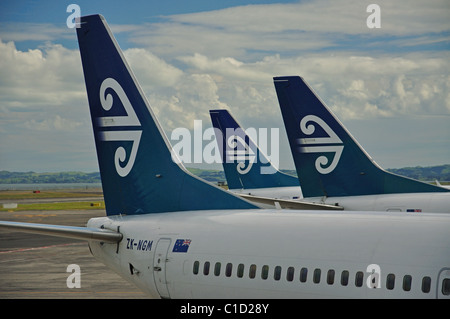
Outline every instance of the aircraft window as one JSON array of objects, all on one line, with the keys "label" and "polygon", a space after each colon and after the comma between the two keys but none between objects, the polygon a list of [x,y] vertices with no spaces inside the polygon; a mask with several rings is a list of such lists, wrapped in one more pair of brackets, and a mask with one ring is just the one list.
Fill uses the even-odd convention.
[{"label": "aircraft window", "polygon": [[199,270],[199,261],[195,261],[193,265],[193,272],[196,276],[198,274]]},{"label": "aircraft window", "polygon": [[450,280],[449,278],[445,278],[442,283],[442,294],[445,295],[450,295]]},{"label": "aircraft window", "polygon": [[346,286],[348,285],[349,277],[349,271],[345,270],[344,270],[341,275],[341,284],[342,286]]},{"label": "aircraft window", "polygon": [[210,261],[209,263],[208,261],[204,263],[203,274],[205,275],[209,275],[210,265]]},{"label": "aircraft window", "polygon": [[390,290],[394,289],[395,281],[395,275],[393,274],[388,274],[386,282],[386,287],[389,291]]},{"label": "aircraft window", "polygon": [[356,273],[355,280],[355,286],[357,287],[361,287],[363,284],[363,279],[364,275],[363,272],[360,271]]},{"label": "aircraft window", "polygon": [[289,267],[287,271],[286,278],[287,281],[293,281],[295,271],[294,267]]},{"label": "aircraft window", "polygon": [[221,263],[220,262],[216,262],[214,269],[214,274],[215,276],[219,276],[220,274],[221,267]]},{"label": "aircraft window", "polygon": [[281,266],[276,266],[274,270],[274,279],[278,281],[279,279],[280,281],[282,269]]},{"label": "aircraft window", "polygon": [[331,269],[330,269],[327,274],[327,283],[330,285],[334,284],[335,271]]},{"label": "aircraft window", "polygon": [[313,282],[317,284],[320,283],[321,271],[321,269],[317,268],[314,271],[313,278]]},{"label": "aircraft window", "polygon": [[308,271],[307,268],[301,268],[300,275],[300,282],[304,283],[304,281],[305,283],[307,279],[307,275]]},{"label": "aircraft window", "polygon": [[431,278],[427,276],[425,276],[422,280],[422,292],[427,293],[429,293],[431,289]]},{"label": "aircraft window", "polygon": [[405,291],[409,291],[411,290],[412,278],[410,275],[405,275],[403,278],[403,290]]},{"label": "aircraft window", "polygon": [[257,266],[254,264],[252,264],[249,269],[249,278],[253,279],[254,278],[255,278]]},{"label": "aircraft window", "polygon": [[262,268],[261,274],[261,278],[265,280],[268,278],[269,267],[268,265],[264,265]]},{"label": "aircraft window", "polygon": [[228,263],[226,266],[225,275],[228,277],[230,277],[232,273],[232,263]]},{"label": "aircraft window", "polygon": [[237,276],[238,278],[242,278],[244,273],[244,264],[239,264],[238,267],[237,272]]}]

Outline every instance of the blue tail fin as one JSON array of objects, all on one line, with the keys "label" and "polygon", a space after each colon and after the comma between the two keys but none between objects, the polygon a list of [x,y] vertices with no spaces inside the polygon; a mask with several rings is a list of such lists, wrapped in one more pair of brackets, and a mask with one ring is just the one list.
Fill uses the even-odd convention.
[{"label": "blue tail fin", "polygon": [[223,109],[217,110],[210,110],[212,124],[215,129],[216,137],[221,154],[223,166],[229,189],[249,189],[278,187],[299,186],[298,179],[278,171],[254,142],[246,133],[228,111]]},{"label": "blue tail fin", "polygon": [[138,83],[128,65],[104,18],[99,15],[81,17],[81,25],[77,32],[91,115],[106,207],[107,215],[128,214],[140,214],[192,210],[219,209],[255,208],[255,206],[219,188],[206,183],[187,172],[184,168],[171,160],[170,144],[151,109]]},{"label": "blue tail fin", "polygon": [[302,188],[304,197],[333,196],[348,196],[378,194],[432,192],[446,192],[446,189],[393,174],[385,171],[377,165],[307,84],[301,77],[274,77],[274,82],[296,168]]}]

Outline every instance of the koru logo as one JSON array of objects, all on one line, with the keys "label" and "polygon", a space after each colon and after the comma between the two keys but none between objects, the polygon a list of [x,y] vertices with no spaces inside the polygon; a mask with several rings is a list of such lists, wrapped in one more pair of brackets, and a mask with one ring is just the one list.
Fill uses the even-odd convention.
[{"label": "koru logo", "polygon": [[[114,78],[107,78],[102,83],[100,89],[100,100],[102,108],[106,111],[110,111],[113,106],[113,97],[110,93],[105,95],[107,89],[111,89],[116,93],[122,104],[127,114],[126,116],[108,116],[96,118],[96,126],[100,128],[110,129],[116,127],[142,127],[133,108],[126,94],[120,84]],[[142,133],[142,130],[128,130],[124,131],[106,130],[99,131],[99,140],[107,142],[117,141],[126,142],[132,142],[132,148],[127,161],[126,162],[127,156],[125,149],[121,146],[116,149],[114,159],[115,167],[117,172],[121,177],[125,177],[130,173],[135,161]]]},{"label": "koru logo", "polygon": [[331,164],[329,164],[329,159],[323,155],[318,157],[315,162],[315,166],[318,172],[322,174],[327,174],[332,172],[336,167],[342,154],[344,147],[343,143],[331,128],[320,118],[314,115],[306,115],[300,122],[300,129],[303,134],[307,135],[311,135],[315,132],[315,128],[314,122],[318,125],[327,133],[329,137],[302,138],[297,141],[300,144],[299,153],[335,153]]},{"label": "koru logo", "polygon": [[[237,165],[236,169],[239,174],[247,174],[251,169],[256,158],[256,154],[249,146],[241,136],[235,135],[231,135],[227,140],[227,146],[232,149],[227,151],[227,162],[236,160],[237,161],[241,161]],[[248,161],[248,163],[245,162]]]}]

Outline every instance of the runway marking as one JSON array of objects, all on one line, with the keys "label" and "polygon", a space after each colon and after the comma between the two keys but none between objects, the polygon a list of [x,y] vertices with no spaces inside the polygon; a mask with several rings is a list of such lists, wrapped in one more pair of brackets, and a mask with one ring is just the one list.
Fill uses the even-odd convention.
[{"label": "runway marking", "polygon": [[85,243],[69,243],[67,244],[61,244],[45,246],[38,247],[26,248],[17,249],[6,251],[0,251],[0,254],[9,253],[21,252],[28,251],[44,249],[58,247],[71,246],[76,245],[80,245]]},{"label": "runway marking", "polygon": [[25,292],[17,291],[0,291],[0,294],[4,293],[11,294],[42,294],[131,294],[142,295],[146,296],[144,292],[136,291],[112,291],[106,292],[99,291],[101,292],[89,291],[23,291]]},{"label": "runway marking", "polygon": [[40,217],[54,217],[58,215],[54,214],[22,214],[24,215],[20,214],[15,214],[14,217],[25,217],[29,218]]}]

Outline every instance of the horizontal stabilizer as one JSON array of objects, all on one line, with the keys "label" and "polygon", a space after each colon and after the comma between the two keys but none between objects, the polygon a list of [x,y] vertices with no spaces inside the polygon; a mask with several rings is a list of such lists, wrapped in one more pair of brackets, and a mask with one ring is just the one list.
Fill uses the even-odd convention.
[{"label": "horizontal stabilizer", "polygon": [[264,197],[245,194],[239,194],[237,195],[250,201],[259,204],[272,205],[278,207],[282,209],[305,210],[342,210],[345,209],[341,206],[324,204],[309,202],[294,200],[289,200],[273,198]]},{"label": "horizontal stabilizer", "polygon": [[114,243],[121,242],[123,235],[115,231],[101,229],[84,227],[52,225],[29,223],[0,221],[0,229],[6,229],[16,231],[26,232],[45,235],[69,238],[90,241],[98,241]]}]

